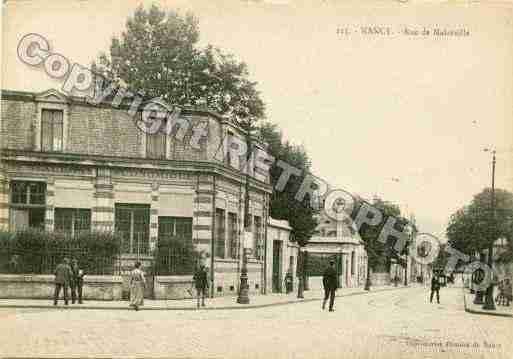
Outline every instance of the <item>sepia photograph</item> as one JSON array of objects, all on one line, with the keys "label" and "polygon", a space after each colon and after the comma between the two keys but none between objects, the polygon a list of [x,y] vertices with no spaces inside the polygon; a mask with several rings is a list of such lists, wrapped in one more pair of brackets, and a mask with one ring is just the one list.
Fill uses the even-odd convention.
[{"label": "sepia photograph", "polygon": [[43,358],[131,358],[407,359],[512,358],[513,350],[513,1],[371,0],[1,0],[0,25],[0,359]]}]

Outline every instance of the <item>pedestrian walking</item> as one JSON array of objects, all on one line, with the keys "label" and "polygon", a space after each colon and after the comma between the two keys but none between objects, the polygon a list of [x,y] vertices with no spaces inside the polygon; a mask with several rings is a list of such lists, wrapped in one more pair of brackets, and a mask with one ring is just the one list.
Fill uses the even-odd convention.
[{"label": "pedestrian walking", "polygon": [[68,258],[63,258],[62,262],[57,266],[54,273],[55,275],[55,280],[54,303],[55,307],[57,304],[61,289],[63,289],[63,294],[65,305],[68,305],[68,288],[70,284],[71,278],[71,269]]},{"label": "pedestrian walking", "polygon": [[71,266],[72,275],[71,280],[71,290],[72,304],[75,304],[78,298],[78,304],[83,304],[82,297],[83,279],[84,275],[84,271],[79,267],[77,259],[73,259]]},{"label": "pedestrian walking", "polygon": [[440,291],[440,284],[439,280],[438,275],[434,274],[431,281],[431,286],[430,303],[432,303],[433,297],[436,292],[437,305],[438,304],[440,304],[439,289]]},{"label": "pedestrian walking", "polygon": [[131,272],[129,285],[130,291],[130,306],[134,307],[135,311],[139,310],[139,306],[144,306],[144,290],[146,285],[146,281],[144,276],[144,272],[140,269],[141,263],[137,261],[134,266],[134,268]]},{"label": "pedestrian walking", "polygon": [[329,311],[333,313],[334,300],[338,282],[337,277],[337,273],[334,267],[335,261],[331,259],[329,265],[325,270],[323,274],[323,285],[325,294],[322,306],[323,311],[329,297],[330,300],[329,305]]},{"label": "pedestrian walking", "polygon": [[207,272],[205,267],[202,263],[196,271],[193,277],[194,284],[196,289],[197,297],[197,308],[201,307],[200,306],[200,297],[201,299],[201,306],[205,307],[205,298],[207,295],[207,291],[209,287],[208,282],[208,277]]}]

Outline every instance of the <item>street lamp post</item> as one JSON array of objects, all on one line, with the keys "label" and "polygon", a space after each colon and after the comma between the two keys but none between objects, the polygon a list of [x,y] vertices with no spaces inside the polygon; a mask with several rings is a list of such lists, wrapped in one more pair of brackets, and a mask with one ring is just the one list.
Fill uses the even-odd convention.
[{"label": "street lamp post", "polygon": [[242,265],[240,277],[239,294],[238,292],[237,303],[242,304],[250,304],[249,293],[247,261],[248,254],[247,243],[251,235],[251,225],[249,207],[249,192],[250,188],[249,181],[249,161],[251,154],[251,140],[249,132],[246,138],[247,144],[246,167],[245,183],[244,224],[243,252],[242,255]]},{"label": "street lamp post", "polygon": [[490,282],[486,290],[485,303],[484,301],[483,308],[485,310],[496,310],[493,296],[494,278],[492,269],[493,267],[493,248],[495,240],[495,182],[494,184],[495,178],[496,151],[494,149],[492,152],[493,157],[492,162],[492,178],[491,201],[491,235],[490,242],[488,250],[488,263],[489,269],[492,273],[491,275]]}]

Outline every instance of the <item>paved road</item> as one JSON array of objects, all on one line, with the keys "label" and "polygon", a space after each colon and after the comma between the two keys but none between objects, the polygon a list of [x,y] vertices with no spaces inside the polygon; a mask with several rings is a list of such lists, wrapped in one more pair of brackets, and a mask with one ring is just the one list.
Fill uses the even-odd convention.
[{"label": "paved road", "polygon": [[422,288],[408,289],[341,298],[337,300],[335,313],[321,311],[319,301],[267,308],[246,310],[144,312],[112,311],[54,311],[30,309],[0,309],[0,356],[116,356],[230,358],[465,358],[509,358],[513,350],[512,340],[513,319],[475,315],[463,312],[461,289],[442,289],[442,305],[428,304],[426,291]]}]

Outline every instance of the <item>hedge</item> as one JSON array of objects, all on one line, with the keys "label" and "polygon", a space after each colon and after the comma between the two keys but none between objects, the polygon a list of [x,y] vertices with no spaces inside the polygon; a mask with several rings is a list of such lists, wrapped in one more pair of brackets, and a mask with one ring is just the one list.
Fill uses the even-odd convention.
[{"label": "hedge", "polygon": [[84,271],[89,274],[113,274],[120,251],[120,237],[110,232],[92,232],[84,233],[74,238],[65,237],[64,234],[28,228],[14,232],[0,231],[0,273],[52,274],[57,264],[61,262],[64,257],[71,259],[76,258]]}]

